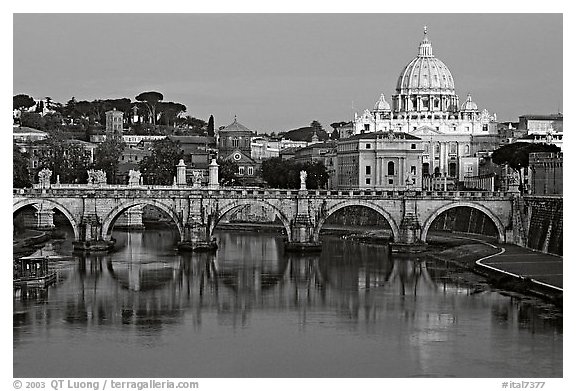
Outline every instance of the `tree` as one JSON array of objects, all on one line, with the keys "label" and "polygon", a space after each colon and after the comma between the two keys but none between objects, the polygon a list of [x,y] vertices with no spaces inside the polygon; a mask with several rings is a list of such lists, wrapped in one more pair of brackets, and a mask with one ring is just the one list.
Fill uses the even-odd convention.
[{"label": "tree", "polygon": [[74,96],[62,107],[62,114],[64,117],[71,118],[75,118],[76,114],[75,109],[77,102]]},{"label": "tree", "polygon": [[125,148],[125,144],[124,142],[114,138],[107,138],[105,141],[98,145],[94,154],[94,168],[97,170],[102,170],[106,172],[108,183],[116,183],[116,177],[121,156]]},{"label": "tree", "polygon": [[262,177],[272,188],[287,188],[292,187],[289,185],[295,185],[294,178],[290,178],[290,168],[293,164],[288,160],[284,160],[278,156],[274,158],[268,159],[262,162],[261,169],[262,173]]},{"label": "tree", "polygon": [[308,189],[320,189],[325,188],[328,182],[329,175],[325,166],[322,161],[314,161],[310,162],[305,162],[298,171],[299,172],[303,170],[307,172],[307,176],[306,183]]},{"label": "tree", "polygon": [[333,140],[337,140],[341,137],[340,136],[338,129],[334,129],[330,135],[330,139]]},{"label": "tree", "polygon": [[148,92],[144,92],[135,97],[136,100],[144,103],[144,105],[147,109],[153,125],[156,125],[156,114],[158,103],[163,100],[163,96],[160,92],[150,91]]},{"label": "tree", "polygon": [[90,165],[88,156],[83,146],[72,143],[59,132],[55,132],[46,139],[38,143],[38,145],[44,145],[40,152],[39,169],[46,168],[52,170],[52,182],[55,182],[59,175],[61,183],[86,183],[87,175],[87,171]]},{"label": "tree", "polygon": [[29,95],[23,94],[20,94],[13,96],[13,110],[17,110],[20,112],[20,116],[21,118],[23,112],[28,109],[35,105],[35,100],[31,97]]},{"label": "tree", "polygon": [[178,143],[167,138],[153,142],[152,152],[151,156],[145,157],[139,164],[141,172],[147,184],[169,185],[173,183],[173,179],[176,174],[176,165],[183,156],[183,152],[180,148]]},{"label": "tree", "polygon": [[207,131],[208,136],[213,137],[214,137],[215,133],[214,128],[214,118],[211,114],[208,122]]},{"label": "tree", "polygon": [[26,112],[22,112],[20,119],[20,125],[22,126],[29,127],[35,129],[41,130],[45,130],[45,120],[40,114],[36,113]]},{"label": "tree", "polygon": [[46,105],[46,109],[49,110],[54,110],[54,103],[51,97],[47,96],[46,98],[45,96]]},{"label": "tree", "polygon": [[13,142],[13,188],[21,188],[30,187],[32,184],[28,167],[29,157],[28,153],[21,152],[19,147]]},{"label": "tree", "polygon": [[314,130],[319,131],[324,131],[324,130],[321,124],[317,120],[313,120],[310,125]]},{"label": "tree", "polygon": [[261,167],[262,173],[262,177],[272,188],[285,188],[296,189],[300,187],[300,171],[307,171],[306,185],[308,189],[315,189],[324,188],[327,183],[329,175],[325,166],[321,161],[315,161],[303,163],[297,163],[292,160],[286,160],[279,157],[264,160]]},{"label": "tree", "polygon": [[[495,164],[502,165],[507,165],[514,170],[521,174],[521,170],[528,167],[529,161],[529,154],[537,152],[560,152],[560,148],[558,146],[551,144],[515,142],[515,143],[507,144],[493,151],[492,156],[492,160]],[[524,188],[522,175],[520,175],[520,190],[522,193]]]},{"label": "tree", "polygon": [[229,160],[219,159],[218,158],[217,162],[219,166],[218,176],[219,176],[218,180],[220,185],[225,186],[235,186],[240,185],[240,181],[238,177],[238,165],[234,162]]},{"label": "tree", "polygon": [[90,118],[94,118],[93,113],[94,110],[93,103],[88,101],[80,101],[75,104],[72,114],[73,118],[83,118],[81,119],[89,120]]},{"label": "tree", "polygon": [[62,126],[62,117],[60,113],[56,112],[52,113],[48,113],[43,117],[44,123],[44,128],[41,130],[44,130],[48,132],[52,132],[56,131],[61,130]]},{"label": "tree", "polygon": [[186,127],[190,131],[194,133],[200,134],[204,134],[206,130],[206,126],[207,126],[206,122],[200,119],[192,117],[188,115],[184,117],[179,117],[176,122],[178,125]]},{"label": "tree", "polygon": [[170,126],[171,121],[174,126],[177,118],[180,114],[186,111],[186,106],[182,104],[173,102],[158,102],[157,110],[160,117],[161,122],[168,126]]}]

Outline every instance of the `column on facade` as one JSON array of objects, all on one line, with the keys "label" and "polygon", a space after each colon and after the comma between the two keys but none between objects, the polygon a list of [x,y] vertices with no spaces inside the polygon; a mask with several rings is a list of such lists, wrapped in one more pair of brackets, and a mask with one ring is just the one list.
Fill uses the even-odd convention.
[{"label": "column on facade", "polygon": [[378,160],[380,159],[376,156],[374,160],[374,186],[379,186],[380,184],[380,170],[378,164]]},{"label": "column on facade", "polygon": [[441,175],[442,173],[442,167],[444,166],[444,162],[443,160],[444,154],[442,154],[442,144],[439,140],[437,144],[438,146],[438,158],[439,156],[438,164],[438,168]]},{"label": "column on facade", "polygon": [[405,163],[405,159],[404,157],[400,157],[399,162],[399,167],[398,171],[399,177],[399,185],[400,187],[404,187],[405,185],[405,166],[404,168]]},{"label": "column on facade", "polygon": [[441,151],[443,159],[443,164],[441,170],[443,174],[447,174],[448,172],[447,165],[448,167],[448,153],[449,147],[447,143],[446,142],[442,142],[441,145]]}]

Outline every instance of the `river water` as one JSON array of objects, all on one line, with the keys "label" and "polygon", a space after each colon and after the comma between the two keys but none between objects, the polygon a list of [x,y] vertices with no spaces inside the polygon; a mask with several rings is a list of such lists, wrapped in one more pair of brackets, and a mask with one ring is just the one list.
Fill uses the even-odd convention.
[{"label": "river water", "polygon": [[[14,295],[14,377],[185,377],[189,378],[252,377],[516,377],[562,377],[562,313],[537,299],[523,300],[463,282],[462,276],[424,257],[391,255],[385,247],[325,237],[321,254],[301,256],[283,253],[282,238],[262,233],[216,232],[220,247],[216,254],[180,254],[175,251],[176,233],[169,230],[149,230],[142,232],[115,232],[117,252],[56,261],[50,266],[58,271],[59,282],[45,291]],[[43,254],[71,254],[71,244],[66,241],[47,244]]]}]

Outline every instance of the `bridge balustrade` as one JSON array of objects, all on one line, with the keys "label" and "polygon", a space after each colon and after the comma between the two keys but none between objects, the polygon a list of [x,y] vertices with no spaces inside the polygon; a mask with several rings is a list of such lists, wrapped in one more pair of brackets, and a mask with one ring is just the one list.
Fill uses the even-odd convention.
[{"label": "bridge balustrade", "polygon": [[[171,196],[180,196],[184,192],[192,192],[198,194],[202,194],[226,196],[283,196],[292,197],[300,194],[300,190],[290,189],[281,189],[227,188],[213,189],[192,187],[148,185],[144,186],[112,185],[101,185],[97,186],[84,184],[53,184],[48,188],[42,188],[37,185],[31,188],[13,189],[13,196],[29,196],[53,194],[60,196],[74,196],[80,193],[93,194],[99,197],[104,197],[112,195],[116,197],[120,195],[129,196],[137,196],[145,192],[147,196],[153,196],[158,197],[167,194]],[[433,198],[443,197],[486,198],[502,198],[509,197],[515,193],[499,191],[451,191],[429,190],[406,191],[390,190],[378,190],[370,189],[362,190],[356,189],[340,190],[317,190],[309,191],[308,194],[317,197],[352,197],[397,198],[401,196],[408,196],[422,198],[428,197]],[[551,195],[550,198],[562,198],[562,195]]]}]

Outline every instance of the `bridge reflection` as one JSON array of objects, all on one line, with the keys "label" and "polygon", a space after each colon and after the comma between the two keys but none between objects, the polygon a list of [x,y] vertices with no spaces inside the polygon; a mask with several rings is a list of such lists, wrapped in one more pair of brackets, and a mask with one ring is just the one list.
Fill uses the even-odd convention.
[{"label": "bridge reflection", "polygon": [[[415,300],[421,295],[435,294],[442,289],[442,284],[438,284],[438,269],[431,274],[425,260],[391,257],[384,247],[357,246],[365,253],[355,259],[370,259],[364,262],[351,261],[337,241],[321,254],[301,256],[289,253],[278,256],[281,247],[269,243],[262,248],[253,247],[253,257],[237,256],[224,253],[197,253],[165,257],[147,254],[133,259],[114,258],[111,254],[81,256],[75,264],[60,270],[62,281],[46,300],[64,301],[64,305],[57,308],[48,307],[47,311],[64,312],[61,317],[68,323],[156,325],[181,321],[186,312],[191,311],[197,324],[201,325],[201,313],[206,310],[237,316],[244,321],[251,311],[264,309],[281,310],[295,310],[308,309],[336,311],[354,319],[358,317],[360,306],[378,311],[385,310],[386,297],[390,295],[410,297]],[[224,238],[224,240],[240,240],[239,245],[244,246],[242,239]],[[222,246],[230,249],[234,246]]]},{"label": "bridge reflection", "polygon": [[[357,245],[339,240],[327,240],[322,253],[301,255],[284,253],[280,241],[270,240],[256,242],[249,236],[223,234],[221,240],[228,244],[215,253],[194,253],[182,254],[168,250],[148,252],[145,245],[150,238],[150,233],[132,233],[124,244],[125,254],[85,255],[73,261],[62,261],[57,267],[61,276],[58,285],[40,294],[22,296],[14,301],[15,342],[26,327],[42,327],[58,318],[71,327],[132,327],[136,332],[148,335],[182,323],[192,324],[195,329],[201,329],[204,317],[216,315],[219,323],[233,327],[245,326],[256,313],[295,312],[302,328],[310,321],[310,314],[327,314],[338,317],[354,327],[359,325],[374,332],[391,313],[398,314],[397,322],[413,322],[429,313],[440,313],[437,318],[425,320],[429,323],[456,321],[459,300],[455,298],[477,294],[475,287],[455,281],[445,265],[412,255],[390,254],[385,247]],[[474,305],[491,308],[494,323],[509,318],[520,327],[542,328],[542,319],[532,309],[513,301],[495,306],[490,296],[480,294]],[[42,302],[42,310],[29,310]],[[237,248],[245,248],[248,253],[240,255]],[[145,251],[136,252],[132,246]]]}]

